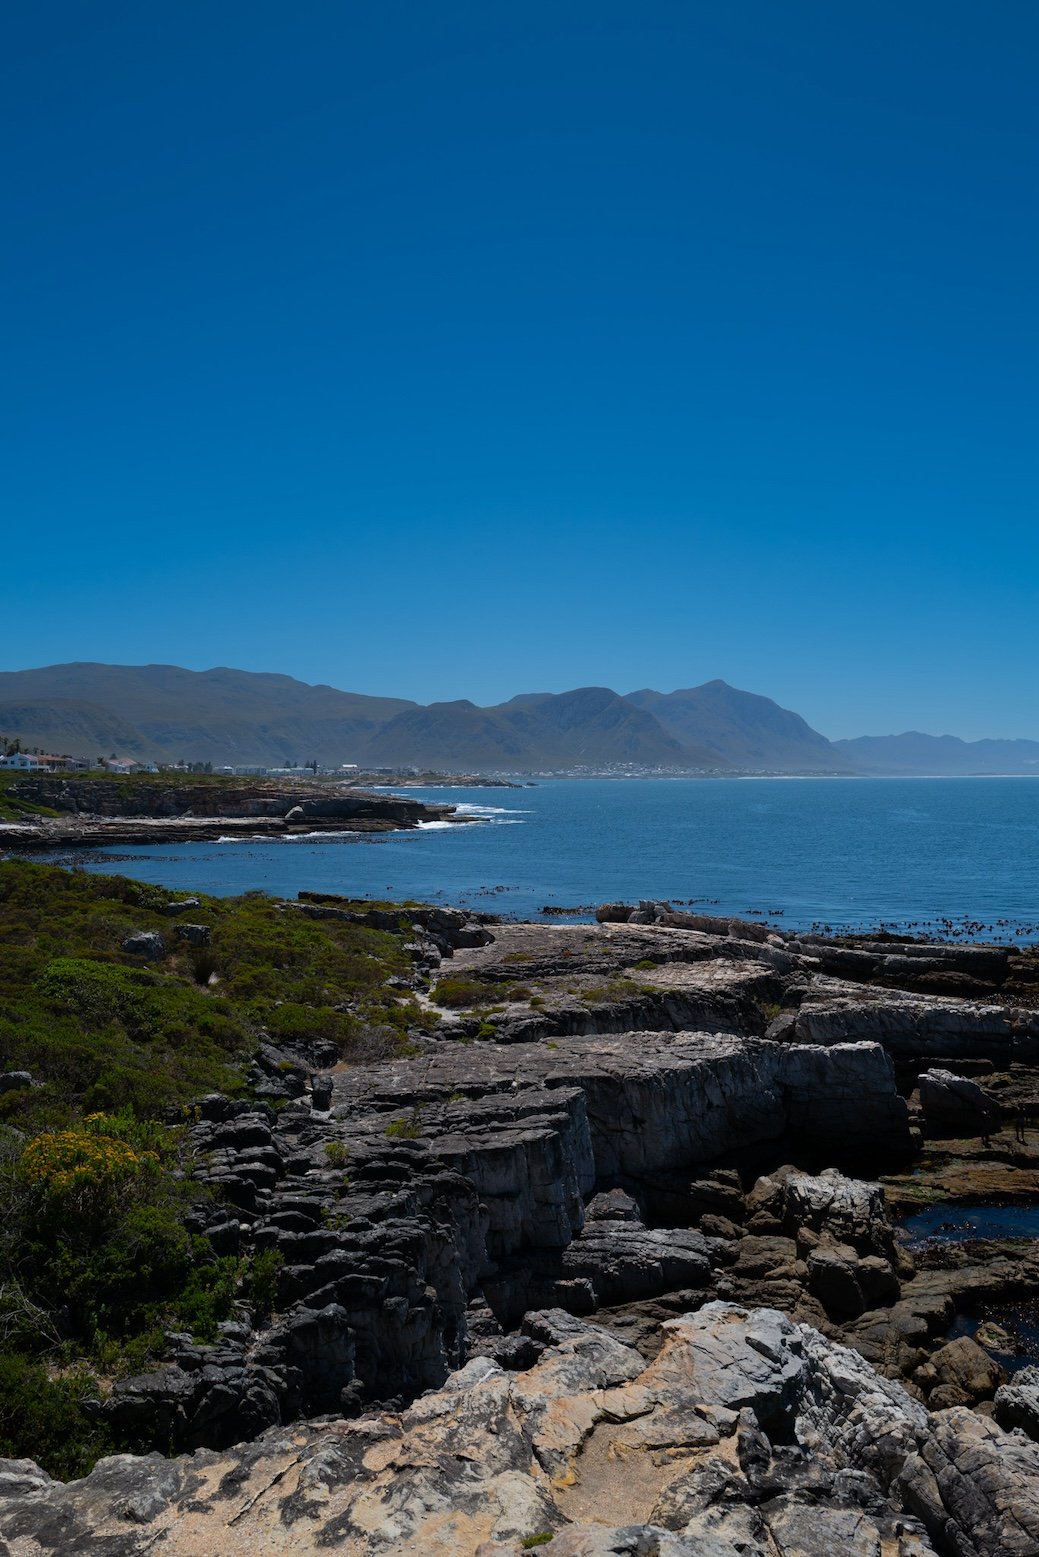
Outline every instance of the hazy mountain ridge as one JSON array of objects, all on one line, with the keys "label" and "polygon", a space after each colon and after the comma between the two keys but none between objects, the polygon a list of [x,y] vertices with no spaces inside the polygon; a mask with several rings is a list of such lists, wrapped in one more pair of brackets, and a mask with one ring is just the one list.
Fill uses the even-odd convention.
[{"label": "hazy mountain ridge", "polygon": [[860,772],[892,775],[905,774],[942,776],[991,774],[1026,775],[1039,774],[1039,742],[1026,739],[985,739],[966,741],[951,735],[934,736],[911,730],[898,735],[860,737],[835,741],[833,745]]},{"label": "hazy mountain ridge", "polygon": [[499,705],[481,708],[466,699],[424,705],[303,683],[285,675],[218,668],[198,672],[164,665],[132,666],[75,663],[0,674],[0,735],[20,738],[22,745],[92,757],[111,752],[156,761],[210,761],[215,764],[280,766],[290,761],[484,771],[561,770],[618,766],[703,771],[943,774],[1039,772],[1039,741],[965,741],[916,733],[830,742],[794,711],[718,680],[666,694],[647,688],[623,696],[606,687],[584,687],[561,693],[521,693]]}]

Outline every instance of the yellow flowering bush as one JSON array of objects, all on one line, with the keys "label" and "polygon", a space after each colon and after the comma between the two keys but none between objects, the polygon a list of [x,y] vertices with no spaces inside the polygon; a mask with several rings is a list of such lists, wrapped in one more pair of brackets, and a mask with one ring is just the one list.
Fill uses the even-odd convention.
[{"label": "yellow flowering bush", "polygon": [[126,1142],[114,1136],[96,1133],[83,1128],[71,1128],[58,1132],[38,1135],[27,1144],[21,1158],[21,1171],[30,1184],[50,1194],[63,1197],[78,1192],[90,1195],[109,1190],[157,1162],[156,1154],[149,1151],[138,1152]]}]

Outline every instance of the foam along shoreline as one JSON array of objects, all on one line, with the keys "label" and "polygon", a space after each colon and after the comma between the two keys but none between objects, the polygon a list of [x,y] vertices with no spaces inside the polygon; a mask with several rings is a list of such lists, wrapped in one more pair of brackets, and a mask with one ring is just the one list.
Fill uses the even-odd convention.
[{"label": "foam along shoreline", "polygon": [[280,838],[293,841],[314,837],[329,838],[341,834],[389,833],[432,825],[464,825],[480,819],[473,816],[457,816],[454,806],[392,797],[354,795],[350,797],[308,800],[290,806],[281,814],[260,814],[245,808],[239,814],[107,815],[73,813],[3,824],[3,836],[17,852],[52,852],[68,848],[195,842],[261,841]]}]

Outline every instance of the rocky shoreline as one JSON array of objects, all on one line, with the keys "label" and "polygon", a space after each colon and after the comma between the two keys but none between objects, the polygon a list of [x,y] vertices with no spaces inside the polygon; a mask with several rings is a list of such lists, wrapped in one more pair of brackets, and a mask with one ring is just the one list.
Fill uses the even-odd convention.
[{"label": "rocky shoreline", "polygon": [[161,1370],[117,1382],[96,1409],[123,1430],[188,1457],[115,1457],[66,1489],[27,1463],[0,1462],[0,1536],[13,1552],[193,1552],[514,1553],[539,1538],[568,1557],[652,1553],[666,1557],[849,1552],[986,1557],[1039,1550],[1039,1372],[1008,1373],[995,1332],[956,1333],[956,1317],[1033,1295],[1039,1275],[1035,1240],[976,1240],[911,1250],[896,1217],[938,1203],[1039,1199],[1039,958],[1032,948],[797,936],[648,903],[602,907],[595,925],[513,925],[439,909],[360,912],[328,896],[282,904],[284,915],[351,917],[409,938],[410,985],[437,1024],[415,1035],[411,1055],[343,1066],[327,1045],[261,1046],[254,1063],[255,1102],[207,1097],[191,1130],[196,1175],[212,1192],[190,1215],[218,1253],[277,1251],[281,1261],[274,1317],[239,1314],[208,1347],[171,1332]]},{"label": "rocky shoreline", "polygon": [[94,847],[175,842],[211,841],[224,836],[261,837],[295,836],[312,832],[384,832],[412,828],[429,821],[467,822],[452,805],[432,805],[410,799],[341,786],[258,783],[138,783],[57,777],[22,780],[10,788],[17,800],[45,807],[57,815],[28,816],[0,827],[0,845],[16,853],[35,853]]}]

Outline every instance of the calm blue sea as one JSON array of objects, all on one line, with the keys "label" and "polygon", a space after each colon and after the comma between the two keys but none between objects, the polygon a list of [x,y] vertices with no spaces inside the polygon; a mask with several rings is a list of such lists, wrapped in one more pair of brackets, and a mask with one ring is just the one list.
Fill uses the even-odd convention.
[{"label": "calm blue sea", "polygon": [[1039,940],[1039,783],[1033,779],[549,780],[528,789],[408,790],[408,795],[453,803],[477,821],[470,825],[432,824],[411,832],[157,846],[75,856],[87,869],[112,870],[175,887],[229,895],[256,888],[286,897],[306,888],[359,896],[408,897],[491,910],[512,916],[536,916],[543,907],[590,909],[603,901],[658,897],[719,912],[773,918],[780,928],[885,926]]}]

